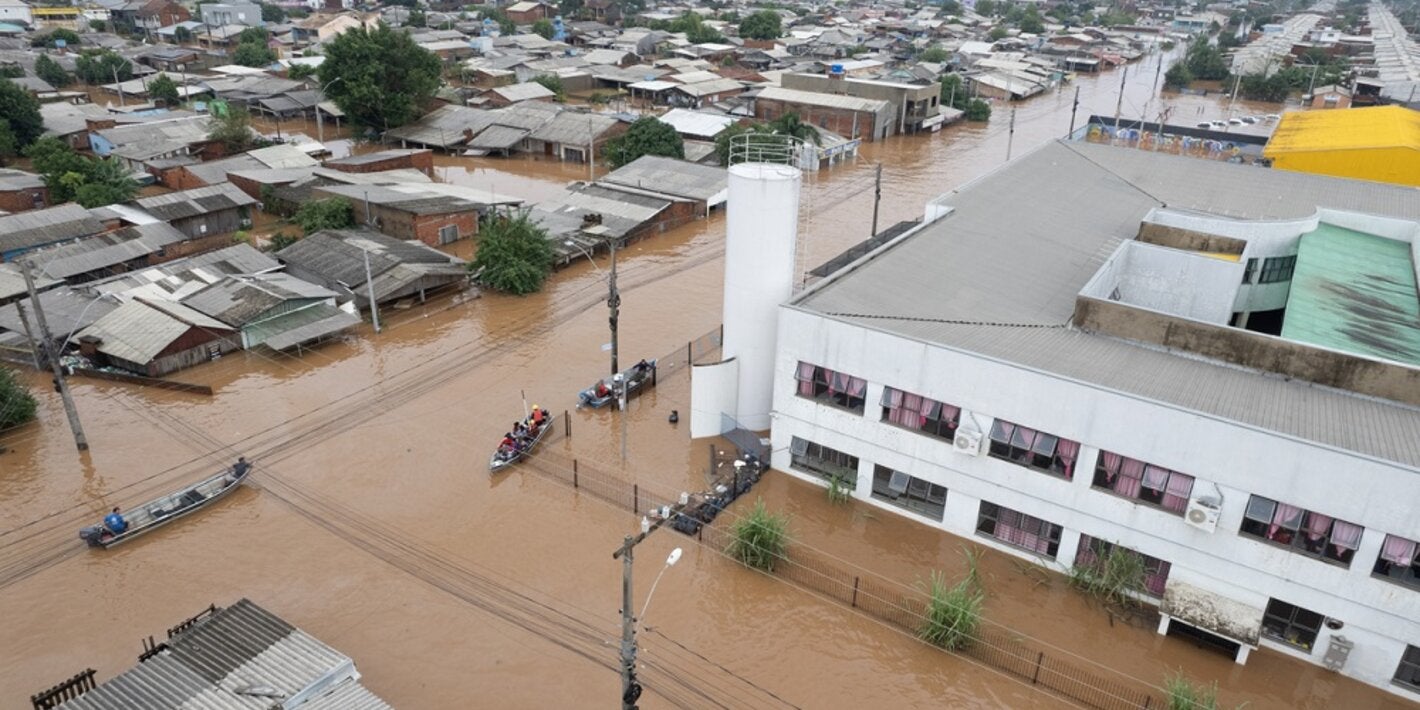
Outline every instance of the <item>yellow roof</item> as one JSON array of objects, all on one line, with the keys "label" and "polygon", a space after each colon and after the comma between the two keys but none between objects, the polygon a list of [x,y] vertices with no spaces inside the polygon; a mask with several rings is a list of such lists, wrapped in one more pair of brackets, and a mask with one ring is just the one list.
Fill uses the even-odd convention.
[{"label": "yellow roof", "polygon": [[1400,147],[1420,150],[1420,112],[1400,106],[1379,106],[1375,107],[1288,112],[1284,114],[1264,150],[1264,155],[1270,158],[1280,154],[1317,151]]}]

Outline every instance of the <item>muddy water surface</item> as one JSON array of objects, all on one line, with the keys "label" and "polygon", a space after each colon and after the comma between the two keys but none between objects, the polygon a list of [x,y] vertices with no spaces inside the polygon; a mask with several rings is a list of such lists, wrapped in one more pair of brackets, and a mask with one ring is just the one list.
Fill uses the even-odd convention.
[{"label": "muddy water surface", "polygon": [[[619,685],[614,670],[620,567],[609,555],[638,519],[524,470],[489,478],[485,462],[493,443],[528,404],[570,410],[576,391],[607,371],[603,272],[585,262],[558,273],[543,292],[526,298],[445,296],[419,307],[384,312],[384,332],[362,331],[296,358],[242,352],[178,374],[177,379],[213,385],[212,399],[76,379],[75,392],[94,449],[76,455],[46,377],[30,375],[42,402],[41,421],[0,438],[0,572],[0,707],[20,706],[23,696],[87,666],[107,678],[134,664],[139,642],[204,607],[250,597],[355,658],[369,686],[400,708],[589,706],[614,703]],[[987,669],[925,647],[905,634],[767,577],[749,572],[667,530],[638,550],[637,600],[643,598],[670,547],[686,546],[687,558],[663,577],[647,617],[643,656],[650,707],[1059,707],[1062,702]],[[1173,666],[1223,683],[1225,698],[1264,707],[1402,707],[1401,701],[1265,651],[1242,668],[1146,629],[1115,625],[1054,577],[1040,584],[1003,556],[987,554],[988,616],[1022,633],[1155,684]],[[807,269],[868,236],[873,162],[884,163],[881,226],[920,215],[923,202],[1001,164],[1068,130],[1073,87],[1018,105],[1012,136],[1008,108],[998,106],[991,122],[867,145],[858,161],[806,179],[800,260]],[[623,361],[673,354],[720,322],[723,214],[627,248],[621,260]],[[630,406],[624,434],[612,412],[571,412],[572,435],[548,444],[560,458],[668,492],[703,486],[709,447],[666,419],[672,408],[688,415],[688,377],[682,370]],[[960,542],[863,504],[828,506],[820,490],[775,474],[759,485],[766,503],[792,513],[795,539],[910,586],[934,568],[960,572]],[[82,549],[74,531],[113,504],[131,505],[228,463],[240,451],[258,461],[253,483],[212,510],[103,554]],[[542,161],[440,157],[439,178],[534,201],[556,195],[587,168]],[[1120,75],[1081,78],[1080,115],[1114,112]],[[1124,113],[1138,115],[1153,92],[1153,71],[1130,70]],[[1210,97],[1182,97],[1179,110],[1225,117],[1228,107]],[[343,152],[369,150],[344,135],[332,141]]]}]

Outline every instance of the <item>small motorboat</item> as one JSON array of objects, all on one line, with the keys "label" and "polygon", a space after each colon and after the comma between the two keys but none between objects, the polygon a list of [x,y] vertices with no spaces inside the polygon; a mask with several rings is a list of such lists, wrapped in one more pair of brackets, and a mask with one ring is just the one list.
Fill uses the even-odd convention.
[{"label": "small motorboat", "polygon": [[604,379],[581,391],[578,396],[578,407],[600,408],[614,401],[617,397],[618,379],[625,383],[627,400],[634,397],[653,382],[657,364],[656,358],[640,362],[609,380]]},{"label": "small motorboat", "polygon": [[489,469],[491,473],[495,473],[519,461],[526,456],[544,439],[555,425],[550,416],[532,437],[524,437],[517,447],[510,450],[499,447],[490,458]]},{"label": "small motorboat", "polygon": [[102,521],[98,524],[81,529],[79,535],[90,547],[109,548],[137,537],[195,512],[213,503],[239,486],[250,475],[251,465],[243,461],[220,473],[188,487],[124,511],[122,517],[127,526],[121,533],[115,533]]}]

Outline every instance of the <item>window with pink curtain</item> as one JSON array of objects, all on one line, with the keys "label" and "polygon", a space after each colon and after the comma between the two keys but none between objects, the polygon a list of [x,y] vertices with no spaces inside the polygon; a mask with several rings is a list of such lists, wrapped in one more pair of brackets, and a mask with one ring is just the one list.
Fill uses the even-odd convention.
[{"label": "window with pink curtain", "polygon": [[1386,535],[1381,551],[1377,558],[1372,575],[1420,591],[1420,559],[1417,555],[1420,550],[1420,543],[1406,538],[1394,535]]},{"label": "window with pink curtain", "polygon": [[1125,457],[1122,462],[1119,474],[1116,478],[1113,487],[1114,492],[1129,498],[1138,498],[1141,489],[1145,466],[1143,462]]},{"label": "window with pink curtain", "polygon": [[1268,534],[1269,538],[1282,542],[1289,542],[1300,524],[1303,510],[1297,507],[1278,502]]},{"label": "window with pink curtain", "polygon": [[814,365],[807,363],[799,362],[796,374],[796,379],[798,382],[798,394],[802,396],[813,397],[815,393],[815,373],[818,368]]},{"label": "window with pink curtain", "polygon": [[1186,509],[1194,483],[1194,477],[1174,471],[1170,476],[1162,503],[1163,507],[1174,512],[1182,512]]},{"label": "window with pink curtain", "polygon": [[1249,500],[1239,533],[1260,538],[1286,547],[1295,553],[1340,563],[1349,566],[1364,533],[1361,526],[1321,513],[1254,495]]},{"label": "window with pink curtain", "polygon": [[1075,566],[1097,571],[1101,569],[1106,562],[1105,557],[1115,554],[1128,554],[1138,556],[1143,562],[1144,573],[1143,588],[1137,591],[1156,597],[1162,597],[1171,567],[1170,563],[1106,541],[1082,533],[1075,561]]},{"label": "window with pink curtain", "polygon": [[1411,566],[1415,561],[1417,548],[1420,544],[1414,541],[1394,535],[1387,535],[1383,544],[1381,559],[1396,565],[1407,567]]},{"label": "window with pink curtain", "polygon": [[1101,451],[1095,470],[1093,486],[1142,503],[1153,505],[1175,514],[1181,514],[1185,511],[1195,480],[1192,476],[1107,451]]},{"label": "window with pink curtain", "polygon": [[1073,474],[1074,468],[1080,449],[1080,443],[1065,439],[1060,439],[1057,444],[1056,454],[1062,462],[1064,467],[1064,474],[1067,479],[1073,480]]},{"label": "window with pink curtain", "polygon": [[1349,563],[1350,557],[1359,546],[1364,529],[1360,526],[1345,521],[1335,520],[1332,524],[1330,539],[1335,558]]},{"label": "window with pink curtain", "polygon": [[1053,558],[1058,550],[1061,531],[1060,526],[1008,509],[983,501],[977,529],[1003,542]]}]

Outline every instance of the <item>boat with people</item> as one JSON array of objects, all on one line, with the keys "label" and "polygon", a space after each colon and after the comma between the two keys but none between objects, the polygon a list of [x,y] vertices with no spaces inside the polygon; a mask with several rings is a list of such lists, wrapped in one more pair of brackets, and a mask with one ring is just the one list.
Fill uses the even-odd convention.
[{"label": "boat with people", "polygon": [[581,391],[578,396],[578,407],[600,408],[616,400],[619,387],[624,381],[627,400],[633,398],[653,382],[657,364],[657,359],[643,360],[609,379],[601,379],[589,387]]},{"label": "boat with people", "polygon": [[547,435],[553,427],[552,418],[547,412],[534,405],[532,413],[516,424],[514,430],[506,434],[490,458],[489,465],[490,473],[497,472],[519,461],[530,453]]},{"label": "boat with people", "polygon": [[125,511],[116,506],[99,524],[80,529],[79,535],[91,548],[110,548],[156,529],[210,505],[237,488],[250,474],[253,466],[241,456],[235,464],[222,472],[179,490]]}]

